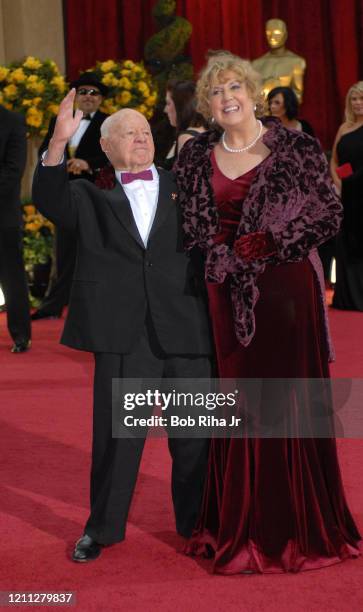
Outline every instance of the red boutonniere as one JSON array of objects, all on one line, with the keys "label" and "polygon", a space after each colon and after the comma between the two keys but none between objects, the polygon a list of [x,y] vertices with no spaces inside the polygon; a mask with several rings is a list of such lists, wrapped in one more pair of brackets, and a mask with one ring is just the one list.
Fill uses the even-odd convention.
[{"label": "red boutonniere", "polygon": [[116,183],[116,179],[114,169],[111,165],[107,165],[99,170],[97,177],[95,181],[95,184],[98,188],[106,190],[110,190],[114,188]]}]

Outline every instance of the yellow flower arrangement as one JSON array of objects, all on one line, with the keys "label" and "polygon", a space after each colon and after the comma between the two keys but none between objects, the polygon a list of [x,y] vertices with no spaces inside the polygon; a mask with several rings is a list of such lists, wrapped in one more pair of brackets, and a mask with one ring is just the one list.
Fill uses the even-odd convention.
[{"label": "yellow flower arrangement", "polygon": [[126,107],[138,110],[148,119],[152,117],[157,101],[157,91],[151,76],[146,70],[142,63],[136,63],[130,60],[116,62],[113,60],[109,60],[102,62],[97,62],[96,66],[89,70],[95,72],[100,81],[110,88],[110,95],[103,102],[101,109],[108,114],[112,113],[122,108]]},{"label": "yellow flower arrangement", "polygon": [[22,68],[17,68],[11,72],[8,78],[9,81],[22,83],[23,82],[26,80],[26,76]]},{"label": "yellow flower arrangement", "polygon": [[0,66],[0,82],[5,80],[9,72],[9,69],[3,66]]},{"label": "yellow flower arrangement", "polygon": [[31,202],[26,202],[23,206],[24,233],[23,237],[24,251],[24,257],[25,267],[28,273],[31,273],[34,265],[41,263],[47,263],[52,254],[53,246],[53,240],[54,228],[53,224],[40,214]]},{"label": "yellow flower arrangement", "polygon": [[35,107],[34,106],[30,106],[27,111],[26,114],[26,121],[27,125],[31,127],[38,128],[41,126],[43,118],[43,112]]},{"label": "yellow flower arrangement", "polygon": [[115,60],[109,60],[99,64],[99,67],[102,72],[106,73],[114,70],[117,66],[117,64],[113,61]]},{"label": "yellow flower arrangement", "polygon": [[18,93],[18,91],[17,86],[13,84],[8,84],[10,85],[5,86],[3,90],[3,95],[5,95],[5,99],[8,98],[9,102],[15,99]]},{"label": "yellow flower arrangement", "polygon": [[24,62],[24,67],[32,70],[36,70],[40,68],[42,65],[41,61],[31,56],[28,56]]},{"label": "yellow flower arrangement", "polygon": [[43,61],[29,55],[23,62],[15,62],[6,67],[0,65],[0,101],[6,108],[24,114],[29,135],[35,135],[43,137],[47,131],[50,119],[57,114],[60,102],[67,88],[65,80],[54,61],[50,60]]}]

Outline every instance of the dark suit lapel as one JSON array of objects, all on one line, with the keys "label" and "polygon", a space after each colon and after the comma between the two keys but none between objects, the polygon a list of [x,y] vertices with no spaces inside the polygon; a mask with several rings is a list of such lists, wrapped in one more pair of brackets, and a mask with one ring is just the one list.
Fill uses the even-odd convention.
[{"label": "dark suit lapel", "polygon": [[105,190],[104,192],[111,207],[115,215],[120,222],[142,248],[145,249],[145,246],[138,231],[133,215],[129,201],[124,191],[117,180],[115,186],[112,190]]},{"label": "dark suit lapel", "polygon": [[172,208],[175,200],[175,206],[177,203],[176,199],[177,195],[175,185],[165,173],[159,172],[159,192],[158,203],[154,221],[150,233],[150,239],[155,234],[165,221]]}]

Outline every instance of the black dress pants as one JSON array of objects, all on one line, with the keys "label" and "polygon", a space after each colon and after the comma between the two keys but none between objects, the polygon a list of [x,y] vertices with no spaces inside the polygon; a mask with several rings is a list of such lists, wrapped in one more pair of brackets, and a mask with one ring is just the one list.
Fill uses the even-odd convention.
[{"label": "black dress pants", "polygon": [[11,228],[0,228],[0,282],[5,298],[7,313],[7,324],[10,335],[14,342],[25,342],[31,338],[31,332],[30,311],[27,282],[23,259],[22,230],[18,227]]},{"label": "black dress pants", "polygon": [[[126,355],[99,353],[95,355],[94,400],[93,443],[91,477],[91,511],[84,532],[100,543],[109,544],[123,540],[125,536],[126,522],[140,464],[145,438],[112,438],[112,378],[154,378],[160,380],[164,377],[173,378],[210,378],[210,359],[206,356],[172,356],[163,354],[159,346],[151,325],[149,323],[131,353]],[[169,449],[172,459],[172,494],[177,532],[186,537],[190,537],[198,517],[207,465],[209,444],[207,439],[169,439]]]},{"label": "black dress pants", "polygon": [[47,315],[61,316],[64,307],[68,305],[76,258],[76,246],[77,238],[74,232],[57,227],[55,235],[55,265],[47,292],[38,310]]}]

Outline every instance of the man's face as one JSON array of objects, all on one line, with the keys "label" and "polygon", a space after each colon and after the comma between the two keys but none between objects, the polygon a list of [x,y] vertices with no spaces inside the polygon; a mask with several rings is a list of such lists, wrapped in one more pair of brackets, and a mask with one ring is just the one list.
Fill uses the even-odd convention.
[{"label": "man's face", "polygon": [[77,88],[75,103],[78,109],[82,110],[84,114],[90,114],[97,111],[102,102],[103,98],[102,94],[96,86],[86,85]]},{"label": "man's face", "polygon": [[143,115],[130,109],[121,112],[119,118],[106,137],[101,138],[101,146],[107,155],[116,170],[140,171],[149,168],[153,162],[155,149],[149,124]]}]

